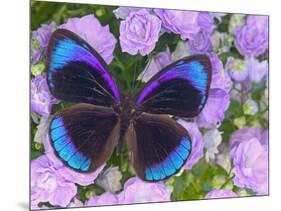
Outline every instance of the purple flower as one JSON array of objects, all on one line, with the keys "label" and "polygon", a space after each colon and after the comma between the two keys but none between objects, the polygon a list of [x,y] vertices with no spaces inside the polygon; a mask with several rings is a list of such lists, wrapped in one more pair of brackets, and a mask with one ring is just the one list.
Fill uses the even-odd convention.
[{"label": "purple flower", "polygon": [[103,175],[98,178],[96,182],[99,186],[103,187],[104,190],[110,192],[116,192],[120,190],[122,188],[120,180],[122,179],[122,175],[118,167],[109,167],[103,174]]},{"label": "purple flower", "polygon": [[[114,13],[116,18],[119,19],[127,19],[125,18],[129,16],[131,12],[135,12],[142,9],[143,8],[135,7],[119,7],[112,12]],[[148,8],[147,10],[149,10]]]},{"label": "purple flower", "polygon": [[249,74],[249,79],[254,82],[259,82],[264,78],[267,76],[268,72],[268,64],[267,60],[262,61],[260,62],[256,59],[253,57],[249,57],[247,61],[247,67]]},{"label": "purple flower", "polygon": [[222,61],[221,61],[216,53],[209,53],[209,57],[211,61],[212,67],[212,76],[211,89],[216,89],[216,88],[225,90],[225,91],[229,92],[232,86],[232,82],[230,77],[229,76],[224,70]]},{"label": "purple flower", "polygon": [[124,186],[124,190],[118,195],[119,203],[122,204],[140,203],[149,202],[159,202],[170,201],[170,197],[171,193],[170,191],[162,182],[152,183],[145,182],[140,179],[136,177],[132,177],[134,178],[131,178],[126,182]]},{"label": "purple flower", "polygon": [[204,142],[204,146],[206,150],[206,152],[205,156],[207,161],[211,160],[210,159],[214,160],[215,159],[215,155],[219,152],[218,150],[218,146],[221,144],[222,140],[222,135],[221,137],[222,132],[221,132],[216,128],[212,128],[205,133],[203,137]]},{"label": "purple flower", "polygon": [[225,111],[228,109],[230,102],[230,97],[228,93],[225,90],[221,89],[210,89],[209,92],[209,96],[206,104],[204,108],[200,114],[197,118],[197,123],[199,127],[201,127],[210,128],[220,124],[223,120]]},{"label": "purple flower", "polygon": [[117,41],[113,34],[111,33],[109,29],[109,25],[103,26],[102,26],[97,18],[93,15],[89,15],[79,18],[72,18],[68,19],[67,23],[60,26],[60,28],[62,28],[67,29],[77,34],[90,44],[96,51],[100,54],[107,64],[111,63],[111,62],[113,58],[113,52]]},{"label": "purple flower", "polygon": [[215,189],[211,191],[206,194],[205,199],[220,198],[226,198],[237,197],[237,194],[234,192],[230,190],[224,189]]},{"label": "purple flower", "polygon": [[39,28],[35,31],[32,32],[32,40],[38,45],[36,46],[32,46],[31,51],[31,63],[34,64],[38,63],[42,55],[40,54],[45,52],[48,45],[49,40],[53,31],[56,27],[56,23],[55,22],[51,22],[48,26],[48,24],[42,24],[40,28]]},{"label": "purple flower", "polygon": [[266,16],[259,16],[251,15],[247,17],[247,19],[246,24],[238,28],[234,31],[235,40],[235,44],[239,52],[243,55],[247,55],[258,56],[264,53],[268,48],[268,17]]},{"label": "purple flower", "polygon": [[197,12],[184,11],[176,10],[158,9],[154,9],[154,12],[161,18],[163,26],[165,29],[176,34],[179,34],[183,40],[188,39],[194,39],[196,35],[200,30],[200,25],[199,27],[198,19],[199,13]]},{"label": "purple flower", "polygon": [[33,48],[31,48],[31,64],[33,65],[39,62],[41,57],[41,53],[39,49]]},{"label": "purple flower", "polygon": [[37,127],[37,130],[34,136],[34,142],[36,142],[42,144],[44,143],[46,138],[46,134],[48,133],[49,128],[50,118],[41,117],[40,120],[40,122]]},{"label": "purple flower", "polygon": [[110,205],[114,205],[118,204],[118,200],[117,196],[113,194],[110,192],[106,192],[98,196],[94,196],[87,201],[85,202],[85,206],[95,206]]},{"label": "purple flower", "polygon": [[225,67],[232,79],[239,82],[244,81],[248,76],[248,70],[246,61],[241,59],[234,59],[233,57],[229,57],[227,60],[226,66]]},{"label": "purple flower", "polygon": [[50,114],[51,110],[52,104],[56,104],[60,102],[52,96],[49,90],[46,79],[46,75],[44,74],[42,74],[32,79],[31,84],[31,110],[41,115],[46,117]]},{"label": "purple flower", "polygon": [[198,126],[194,123],[187,122],[179,118],[178,123],[181,125],[185,128],[186,128],[192,140],[192,149],[191,154],[186,164],[185,165],[185,169],[192,169],[193,165],[195,165],[203,156],[204,151],[203,150],[204,146],[203,142],[203,138],[200,131],[199,132]]},{"label": "purple flower", "polygon": [[230,98],[229,91],[232,85],[232,83],[228,75],[224,72],[222,64],[217,55],[211,52],[210,57],[212,65],[212,78],[211,87],[209,91],[209,94],[207,102],[204,108],[197,118],[197,123],[199,127],[211,128],[222,122],[224,118],[224,112],[228,109],[230,102]]},{"label": "purple flower", "polygon": [[34,202],[48,202],[55,206],[66,207],[74,196],[75,196],[77,192],[77,188],[73,182],[66,180],[62,173],[61,169],[56,168],[53,166],[45,155],[44,154],[31,162],[31,200]]},{"label": "purple flower", "polygon": [[75,197],[68,205],[67,207],[70,208],[83,207],[83,202],[78,199]]},{"label": "purple flower", "polygon": [[60,171],[65,179],[74,183],[76,183],[84,186],[88,185],[93,184],[95,180],[99,174],[103,169],[105,165],[105,164],[100,167],[94,172],[85,174],[86,173],[80,173],[72,169],[67,167],[55,154],[54,150],[51,145],[50,142],[48,135],[46,133],[46,138],[43,143],[44,144],[45,152],[46,155],[50,161],[50,162],[54,167],[60,169],[57,171]]},{"label": "purple flower", "polygon": [[198,18],[198,23],[201,29],[202,29],[209,33],[209,35],[211,34],[215,27],[214,18],[214,16],[213,15],[207,12],[200,12]]},{"label": "purple flower", "polygon": [[[251,84],[250,82],[252,81],[257,83],[267,76],[268,70],[268,64],[267,60],[260,62],[256,59],[253,57],[248,57],[244,60],[239,59],[235,59],[231,57],[230,56],[227,60],[226,67],[225,67],[232,79],[239,82],[243,81],[245,88],[250,88]],[[247,89],[248,92],[251,89]]]},{"label": "purple flower", "polygon": [[204,53],[211,50],[211,46],[210,35],[206,30],[200,30],[202,31],[198,32],[194,39],[193,39],[188,42],[190,46],[191,50],[193,54],[200,53]]},{"label": "purple flower", "polygon": [[231,156],[234,168],[234,172],[235,176],[233,181],[236,186],[243,188],[248,188],[254,191],[258,194],[268,194],[268,132],[260,128],[244,128],[237,131],[232,135],[230,140],[231,146],[230,156]]},{"label": "purple flower", "polygon": [[156,55],[147,65],[142,73],[138,76],[138,80],[140,80],[144,82],[146,82],[151,78],[163,68],[172,63],[171,53],[170,52],[169,48],[167,48],[166,51],[161,52]]},{"label": "purple flower", "polygon": [[157,41],[158,41],[161,28],[161,21],[156,16],[152,15],[145,9],[142,9],[137,11],[131,12],[129,16],[125,20],[121,21],[120,26],[120,43],[122,50],[122,52],[126,52],[132,55],[136,55],[139,52],[143,56],[149,54],[155,47]]}]

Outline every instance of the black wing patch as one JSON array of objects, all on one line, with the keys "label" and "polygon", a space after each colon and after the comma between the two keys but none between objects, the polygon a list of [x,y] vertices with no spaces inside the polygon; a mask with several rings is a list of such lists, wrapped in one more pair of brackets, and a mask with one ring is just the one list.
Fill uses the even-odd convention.
[{"label": "black wing patch", "polygon": [[68,166],[80,172],[93,172],[100,166],[109,159],[116,144],[117,144],[119,137],[119,119],[116,113],[111,108],[99,107],[88,104],[78,104],[60,112],[54,116],[50,124],[49,135],[51,140],[51,144],[57,156]]},{"label": "black wing patch", "polygon": [[191,140],[189,134],[182,126],[178,124],[172,119],[165,115],[156,115],[144,113],[130,125],[127,135],[127,142],[129,147],[129,151],[132,153],[131,158],[134,166],[139,177],[144,180],[153,182],[163,180],[177,173],[187,161],[191,151]]}]

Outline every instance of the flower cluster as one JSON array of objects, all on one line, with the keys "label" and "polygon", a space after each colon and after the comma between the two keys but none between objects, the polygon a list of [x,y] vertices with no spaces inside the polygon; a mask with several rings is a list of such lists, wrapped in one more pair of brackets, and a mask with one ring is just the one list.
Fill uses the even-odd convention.
[{"label": "flower cluster", "polygon": [[[229,14],[162,9],[120,7],[114,10],[110,7],[102,6],[93,10],[68,8],[67,4],[63,4],[72,12],[51,17],[63,17],[61,23],[50,20],[46,23],[39,22],[32,33],[31,50],[31,115],[32,119],[31,168],[31,209],[54,207],[69,207],[123,204],[209,198],[225,198],[230,197],[268,194],[268,17],[264,16]],[[46,52],[51,33],[58,28],[67,29],[77,34],[91,45],[111,68],[118,81],[126,86],[135,80],[137,84],[145,83],[166,66],[184,57],[196,54],[205,54],[209,56],[212,66],[212,77],[206,105],[200,114],[192,119],[179,118],[176,122],[187,130],[192,141],[192,150],[184,168],[168,180],[155,183],[148,183],[138,178],[128,162],[127,152],[121,152],[99,168],[94,172],[85,174],[77,172],[67,167],[55,154],[48,136],[48,130],[51,116],[58,107],[63,108],[66,104],[53,97],[47,85],[45,65],[46,61]]]}]

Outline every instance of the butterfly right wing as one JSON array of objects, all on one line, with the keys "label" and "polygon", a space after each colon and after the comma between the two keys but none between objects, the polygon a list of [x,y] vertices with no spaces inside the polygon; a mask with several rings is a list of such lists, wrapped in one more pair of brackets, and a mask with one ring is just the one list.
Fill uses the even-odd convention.
[{"label": "butterfly right wing", "polygon": [[167,115],[158,115],[146,113],[142,113],[129,127],[126,138],[129,149],[131,160],[135,168],[138,177],[146,181],[153,182],[164,180],[178,172],[184,165],[190,156],[191,148],[191,139],[186,129],[184,128],[174,120]]},{"label": "butterfly right wing", "polygon": [[207,55],[193,55],[179,60],[169,65],[152,77],[136,97],[136,103],[135,108],[140,111],[155,114],[168,114],[183,117],[194,117],[200,113],[206,104],[211,81],[211,71],[212,69],[210,60]]},{"label": "butterfly right wing", "polygon": [[80,172],[93,172],[105,162],[109,159],[118,141],[120,128],[119,119],[118,115],[110,108],[96,106],[89,104],[78,104],[63,110],[55,115],[52,119],[50,124],[49,133],[50,141],[57,157],[65,163],[65,165]]}]

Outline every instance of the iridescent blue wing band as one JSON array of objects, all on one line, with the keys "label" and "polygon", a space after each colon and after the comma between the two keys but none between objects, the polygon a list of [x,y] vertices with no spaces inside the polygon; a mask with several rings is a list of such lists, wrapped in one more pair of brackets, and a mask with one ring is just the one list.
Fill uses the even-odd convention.
[{"label": "iridescent blue wing band", "polygon": [[145,113],[142,113],[129,128],[127,136],[129,149],[132,153],[132,159],[138,176],[144,180],[151,182],[155,182],[166,179],[175,174],[182,168],[189,158],[191,151],[191,140],[189,134],[182,126],[178,124],[172,119],[165,115],[157,115]]},{"label": "iridescent blue wing band", "polygon": [[139,110],[156,114],[169,114],[184,117],[193,117],[199,114],[206,103],[211,80],[211,62],[207,55],[194,55],[180,60],[168,66],[154,76],[140,92],[136,99],[136,108]]},{"label": "iridescent blue wing band", "polygon": [[72,32],[65,29],[59,29],[54,32],[50,39],[47,54],[47,72],[48,76],[47,79],[50,90],[55,97],[62,100],[73,102],[81,102],[104,106],[109,106],[120,103],[120,98],[118,89],[116,84],[106,68],[106,64],[99,54],[88,44],[82,39]]},{"label": "iridescent blue wing band", "polygon": [[81,172],[91,172],[96,170],[101,165],[109,159],[113,150],[119,139],[119,129],[118,117],[111,108],[100,107],[87,104],[79,104],[66,109],[65,109],[54,116],[50,124],[49,133],[50,141],[57,157],[63,161],[68,167]]}]

